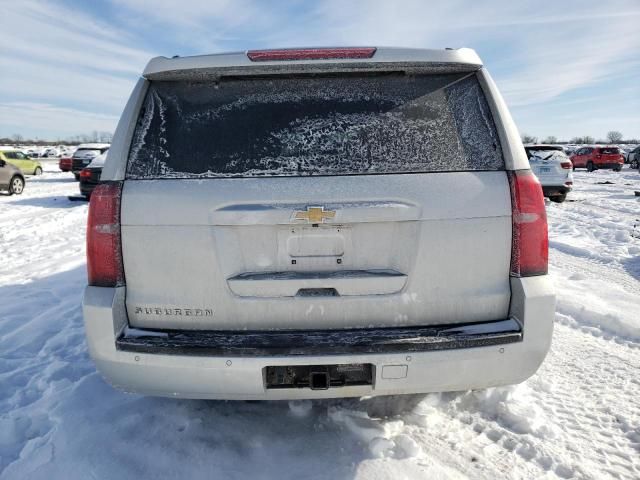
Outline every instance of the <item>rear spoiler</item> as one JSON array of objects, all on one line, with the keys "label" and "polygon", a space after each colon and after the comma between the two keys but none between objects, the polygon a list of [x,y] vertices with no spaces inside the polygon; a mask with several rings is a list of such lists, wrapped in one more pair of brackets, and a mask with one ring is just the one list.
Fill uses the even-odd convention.
[{"label": "rear spoiler", "polygon": [[282,74],[330,73],[377,71],[415,73],[452,73],[478,71],[482,66],[482,62],[474,50],[465,48],[459,49],[436,50],[381,47],[373,50],[374,54],[367,58],[330,58],[262,61],[252,61],[249,55],[252,51],[185,57],[156,57],[149,62],[144,71],[143,77],[149,80],[209,80],[226,76],[242,76]]}]

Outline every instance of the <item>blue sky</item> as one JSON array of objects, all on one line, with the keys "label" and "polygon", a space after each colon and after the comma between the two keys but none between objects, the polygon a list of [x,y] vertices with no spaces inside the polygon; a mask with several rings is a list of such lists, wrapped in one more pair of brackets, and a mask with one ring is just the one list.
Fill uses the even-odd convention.
[{"label": "blue sky", "polygon": [[187,55],[256,48],[327,45],[379,45],[439,48],[467,46],[476,49],[496,81],[512,111],[520,132],[542,137],[553,135],[564,139],[586,135],[603,138],[608,130],[619,130],[628,138],[640,138],[640,0],[490,1],[377,1],[321,0],[314,2],[298,0],[260,2],[252,0],[155,0],[56,1],[0,0],[3,21],[0,39],[0,137],[15,135],[53,139],[94,131],[112,131],[133,85],[149,58],[159,55]]}]

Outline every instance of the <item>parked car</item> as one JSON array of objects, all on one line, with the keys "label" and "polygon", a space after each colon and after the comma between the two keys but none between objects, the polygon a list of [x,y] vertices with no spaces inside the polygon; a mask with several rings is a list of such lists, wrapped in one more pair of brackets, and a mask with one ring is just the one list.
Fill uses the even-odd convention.
[{"label": "parked car", "polygon": [[619,172],[622,168],[624,160],[618,147],[602,146],[588,146],[578,149],[570,158],[574,170],[577,168],[585,168],[590,172],[599,169],[612,169]]},{"label": "parked car", "polygon": [[537,370],[550,347],[556,299],[548,275],[548,239],[544,198],[507,107],[477,54],[471,49],[317,48],[258,51],[151,60],[124,109],[98,186],[91,195],[87,232],[88,283],[82,304],[89,350],[103,376],[117,388],[151,395],[230,399],[277,399],[362,396],[474,389],[521,382]]},{"label": "parked car", "polygon": [[106,155],[106,152],[96,157],[87,167],[80,171],[79,185],[80,191],[82,195],[89,199],[93,190],[99,183],[102,170],[104,166]]},{"label": "parked car", "polygon": [[73,160],[71,156],[64,156],[60,158],[59,163],[59,169],[64,172],[67,172],[72,171],[72,166]]},{"label": "parked car", "polygon": [[5,149],[0,151],[0,159],[4,160],[9,163],[10,163],[19,168],[24,175],[41,175],[43,171],[42,166],[39,161],[33,159],[27,156],[23,153],[21,151]]},{"label": "parked car", "polygon": [[20,169],[14,165],[8,162],[4,159],[0,157],[0,190],[7,191],[10,195],[15,194],[20,194],[23,192],[25,184],[25,179]]},{"label": "parked car", "polygon": [[48,147],[44,148],[41,154],[41,157],[44,158],[58,157],[61,155],[60,154],[57,148],[53,147]]},{"label": "parked car", "polygon": [[109,148],[109,144],[94,143],[80,144],[72,156],[72,171],[76,179],[79,180],[80,176],[80,171],[91,163],[94,158],[106,152]]},{"label": "parked car", "polygon": [[565,201],[567,193],[571,191],[573,183],[572,164],[570,160],[561,147],[549,145],[530,145],[525,148],[532,170],[541,183],[544,196],[555,202],[561,203]]},{"label": "parked car", "polygon": [[638,146],[632,150],[628,153],[628,163],[630,164],[630,168],[634,169],[638,169],[639,168],[640,160],[640,146]]},{"label": "parked car", "polygon": [[30,149],[26,149],[23,153],[27,156],[31,158],[39,158],[40,154],[40,149],[34,148],[28,148]]},{"label": "parked car", "polygon": [[60,146],[59,148],[61,156],[66,157],[72,157],[72,156],[76,149],[76,147],[72,146]]}]

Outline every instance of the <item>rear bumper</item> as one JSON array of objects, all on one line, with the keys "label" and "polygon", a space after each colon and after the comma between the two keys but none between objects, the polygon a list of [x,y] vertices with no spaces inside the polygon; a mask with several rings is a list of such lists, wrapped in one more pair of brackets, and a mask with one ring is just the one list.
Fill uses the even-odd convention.
[{"label": "rear bumper", "polygon": [[186,331],[126,329],[116,340],[116,348],[121,351],[158,354],[217,357],[251,357],[343,355],[393,353],[409,353],[500,345],[522,341],[522,328],[518,321],[512,318],[500,321],[444,326],[422,327],[373,328],[365,329],[277,331]]},{"label": "rear bumper", "polygon": [[[143,394],[190,398],[231,399],[297,399],[421,393],[475,389],[521,382],[534,373],[545,358],[550,345],[555,307],[555,299],[546,276],[512,279],[512,305],[510,314],[521,330],[515,331],[511,322],[491,331],[478,332],[476,338],[450,344],[445,348],[425,348],[426,344],[440,344],[443,338],[451,340],[455,332],[451,330],[433,343],[433,327],[417,334],[383,340],[384,349],[343,348],[347,341],[332,342],[333,347],[301,349],[294,352],[280,349],[264,349],[252,352],[218,348],[222,345],[219,338],[203,343],[218,346],[217,350],[189,351],[194,342],[186,341],[187,350],[173,349],[177,342],[164,342],[160,336],[146,342],[132,335],[124,335],[127,325],[124,303],[124,288],[87,287],[83,303],[84,316],[89,350],[100,372],[112,385],[123,390]],[[372,364],[374,371],[372,385],[359,385],[317,390],[306,388],[268,389],[264,378],[266,366],[335,365],[341,364]]]},{"label": "rear bumper", "polygon": [[565,194],[571,191],[573,187],[566,185],[558,185],[554,186],[542,186],[543,191],[543,195],[547,197],[561,194]]},{"label": "rear bumper", "polygon": [[90,196],[92,192],[98,184],[96,183],[92,183],[84,182],[80,181],[79,185],[80,193],[84,196]]},{"label": "rear bumper", "polygon": [[595,168],[600,169],[614,169],[621,168],[623,165],[623,161],[618,161],[620,162],[606,163],[596,163],[594,164]]}]

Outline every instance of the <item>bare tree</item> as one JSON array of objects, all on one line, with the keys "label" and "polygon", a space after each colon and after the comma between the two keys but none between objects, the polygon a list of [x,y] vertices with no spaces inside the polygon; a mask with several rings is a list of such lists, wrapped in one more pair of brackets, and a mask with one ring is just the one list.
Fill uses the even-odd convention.
[{"label": "bare tree", "polygon": [[595,138],[591,136],[587,135],[582,138],[583,142],[581,142],[587,144],[591,144],[595,143]]},{"label": "bare tree", "polygon": [[558,142],[558,140],[556,136],[554,136],[550,135],[552,136],[547,136],[543,141],[543,143],[550,144],[554,144]]},{"label": "bare tree", "polygon": [[537,137],[528,135],[527,134],[523,134],[522,137],[522,141],[524,144],[528,144],[537,143]]},{"label": "bare tree", "polygon": [[103,131],[99,133],[100,141],[106,143],[111,143],[113,135],[111,132],[110,132]]},{"label": "bare tree", "polygon": [[611,143],[617,143],[621,142],[623,138],[623,134],[621,132],[617,131],[609,131],[606,136],[610,144]]},{"label": "bare tree", "polygon": [[12,136],[12,140],[16,143],[21,143],[23,140],[23,136],[20,134],[13,134]]}]

